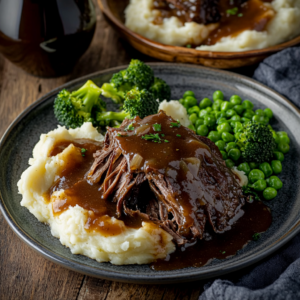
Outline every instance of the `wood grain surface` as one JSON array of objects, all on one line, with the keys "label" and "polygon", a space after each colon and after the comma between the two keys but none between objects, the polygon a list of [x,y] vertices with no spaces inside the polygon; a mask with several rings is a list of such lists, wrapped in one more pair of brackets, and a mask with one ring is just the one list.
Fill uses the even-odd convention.
[{"label": "wood grain surface", "polygon": [[[56,299],[68,300],[77,299],[84,300],[105,299],[109,300],[120,299],[136,299],[140,300],[149,299],[198,299],[203,289],[203,282],[197,282],[179,285],[138,285],[113,282],[89,277],[66,269],[46,260],[18,239],[0,213],[0,300],[20,299],[24,300],[31,299],[47,299],[51,300]],[[11,122],[27,107],[43,95],[62,84],[71,80],[90,73],[112,67],[129,63],[131,58],[137,58],[147,62],[155,60],[139,53],[121,39],[105,21],[98,8],[97,10],[98,25],[94,39],[89,49],[81,59],[70,75],[58,78],[48,79],[33,77],[16,67],[0,55],[0,138]],[[247,72],[251,74],[252,68]]]}]

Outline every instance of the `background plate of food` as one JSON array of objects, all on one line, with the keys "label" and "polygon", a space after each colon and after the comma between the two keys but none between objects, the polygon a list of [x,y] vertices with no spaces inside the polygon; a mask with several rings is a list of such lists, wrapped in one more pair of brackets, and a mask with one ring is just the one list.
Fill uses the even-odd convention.
[{"label": "background plate of food", "polygon": [[[153,63],[150,68],[134,59],[128,67],[120,67],[99,72],[68,83],[47,94],[25,110],[10,126],[1,140],[0,151],[1,211],[11,227],[22,240],[45,257],[70,269],[93,276],[118,281],[141,283],[172,283],[204,279],[232,272],[257,262],[278,249],[299,232],[300,202],[299,177],[300,139],[297,131],[300,124],[299,111],[286,99],[268,88],[243,76],[197,66],[177,64]],[[269,131],[258,148],[252,147],[242,134],[255,128],[260,132]],[[242,162],[247,155],[262,156],[264,162],[270,154],[270,164],[266,162],[260,165]],[[109,125],[103,148],[104,136],[94,128],[93,124],[103,128]],[[145,118],[128,119],[120,126],[125,117],[138,114]],[[234,173],[234,164],[245,174]],[[58,127],[58,120],[72,128]],[[169,101],[155,101],[163,98],[181,100]],[[241,185],[246,184],[249,179],[248,187],[242,191]],[[254,200],[256,193],[264,201]],[[256,125],[248,126],[251,117]],[[211,206],[211,196],[217,201]],[[162,112],[157,113],[160,108],[174,119]],[[162,164],[168,160],[168,169]],[[118,111],[120,103],[124,111]],[[158,171],[164,169],[164,177]],[[141,84],[146,89],[137,89]],[[195,191],[202,195],[200,200]]]},{"label": "background plate of food", "polygon": [[246,1],[240,0],[229,1],[225,0],[215,1],[149,0],[114,1],[98,0],[101,10],[112,25],[134,47],[143,53],[161,60],[194,63],[216,68],[228,69],[255,64],[271,54],[299,43],[300,39],[300,0],[276,0],[272,1],[250,0]]}]

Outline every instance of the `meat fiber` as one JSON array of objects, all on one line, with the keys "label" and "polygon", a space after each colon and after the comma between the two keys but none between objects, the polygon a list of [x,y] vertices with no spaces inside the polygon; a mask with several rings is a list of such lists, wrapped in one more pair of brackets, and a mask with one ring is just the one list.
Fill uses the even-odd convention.
[{"label": "meat fiber", "polygon": [[[101,196],[108,201],[115,201],[118,217],[124,214],[133,218],[138,217],[154,222],[170,234],[178,245],[182,245],[189,241],[203,238],[206,226],[211,226],[215,232],[222,233],[228,230],[243,213],[241,208],[245,203],[245,197],[235,175],[225,165],[220,152],[213,142],[206,138],[198,136],[192,131],[182,126],[171,118],[161,111],[159,114],[147,117],[142,120],[137,117],[133,120],[125,120],[119,129],[109,127],[105,137],[105,147],[94,154],[95,160],[88,174],[88,178],[91,183],[101,183]],[[156,131],[155,123],[161,125],[161,130]],[[152,197],[145,197],[145,190],[147,195]],[[132,126],[128,127],[131,122]]]}]

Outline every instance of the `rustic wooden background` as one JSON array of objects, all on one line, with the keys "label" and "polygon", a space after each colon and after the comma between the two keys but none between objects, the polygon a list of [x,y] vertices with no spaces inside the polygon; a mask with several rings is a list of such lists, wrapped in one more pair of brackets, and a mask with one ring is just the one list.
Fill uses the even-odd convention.
[{"label": "rustic wooden background", "polygon": [[[87,300],[100,299],[136,299],[140,300],[149,299],[198,299],[203,289],[203,282],[196,282],[188,284],[174,285],[141,285],[127,284],[92,278],[63,268],[43,258],[18,239],[0,214],[0,300],[17,299],[39,299]],[[147,62],[156,60],[139,53],[122,40],[118,36],[105,21],[101,13],[97,10],[98,25],[94,39],[89,49],[81,59],[70,75],[52,79],[43,79],[31,76],[16,67],[0,55],[0,138],[5,131],[9,124],[27,107],[41,96],[62,84],[71,80],[90,73],[112,67],[129,63],[131,58],[137,58]],[[252,68],[241,71],[251,74]]]}]

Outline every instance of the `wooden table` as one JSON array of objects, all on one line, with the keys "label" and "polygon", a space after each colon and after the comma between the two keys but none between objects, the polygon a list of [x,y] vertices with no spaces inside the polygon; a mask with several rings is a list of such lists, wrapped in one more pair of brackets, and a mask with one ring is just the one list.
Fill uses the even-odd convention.
[{"label": "wooden table", "polygon": [[[156,285],[141,285],[127,284],[92,278],[66,269],[46,260],[18,239],[0,214],[0,300],[13,299],[39,299],[61,299],[66,300],[78,299],[82,300],[105,299],[136,299],[140,300],[149,299],[197,299],[203,290],[203,282],[196,282],[189,284],[160,286]],[[46,93],[64,83],[84,75],[104,69],[129,63],[131,58],[137,58],[147,62],[156,60],[139,53],[122,40],[118,36],[104,20],[102,14],[98,11],[98,23],[96,33],[91,46],[76,66],[70,75],[58,78],[44,79],[33,77],[16,67],[0,55],[0,138],[10,123],[28,106]]]}]

